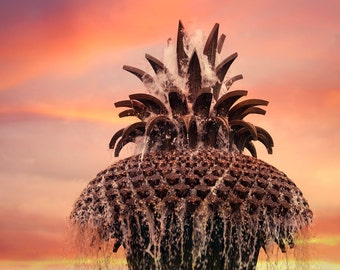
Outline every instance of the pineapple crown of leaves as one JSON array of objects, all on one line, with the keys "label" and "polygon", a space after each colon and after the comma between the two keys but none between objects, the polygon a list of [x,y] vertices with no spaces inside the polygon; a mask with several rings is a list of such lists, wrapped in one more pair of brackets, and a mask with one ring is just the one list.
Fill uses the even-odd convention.
[{"label": "pineapple crown of leaves", "polygon": [[[131,94],[128,100],[116,102],[114,106],[128,108],[120,113],[118,117],[135,116],[141,120],[117,131],[112,138],[109,145],[110,149],[114,149],[115,156],[119,156],[120,151],[126,144],[138,141],[141,137],[144,141],[146,151],[161,150],[170,150],[182,147],[196,148],[201,147],[211,147],[243,152],[246,148],[254,157],[258,156],[253,142],[258,140],[265,145],[268,153],[272,154],[273,140],[267,131],[244,120],[248,114],[265,114],[265,110],[258,106],[268,106],[268,101],[260,99],[249,99],[236,103],[240,98],[248,95],[246,90],[232,90],[220,95],[223,87],[228,90],[235,80],[243,79],[241,74],[228,79],[224,78],[233,61],[238,57],[237,53],[232,54],[217,65],[215,65],[216,55],[221,52],[225,38],[224,34],[218,36],[219,24],[215,24],[208,37],[203,50],[203,55],[207,60],[215,79],[207,80],[202,67],[195,47],[190,58],[188,54],[187,35],[181,21],[179,21],[176,52],[177,60],[177,74],[173,74],[160,60],[148,54],[144,55],[155,73],[155,77],[140,69],[125,65],[123,69],[130,72],[139,78],[150,92],[155,91],[155,95],[143,93]],[[176,77],[178,77],[184,81],[184,87],[180,86]],[[158,96],[162,97],[163,101]]]}]

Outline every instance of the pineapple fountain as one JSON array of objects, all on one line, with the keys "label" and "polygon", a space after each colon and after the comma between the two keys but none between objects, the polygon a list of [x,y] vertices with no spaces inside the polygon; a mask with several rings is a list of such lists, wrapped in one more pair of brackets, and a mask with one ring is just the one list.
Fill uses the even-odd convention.
[{"label": "pineapple fountain", "polygon": [[81,231],[91,235],[101,244],[114,239],[112,248],[115,253],[121,245],[124,249],[129,269],[255,269],[261,247],[265,250],[268,244],[276,243],[282,252],[293,247],[299,232],[312,223],[312,213],[307,202],[299,189],[285,174],[274,167],[258,159],[254,141],[260,141],[271,155],[273,142],[269,133],[264,129],[244,120],[248,114],[265,114],[263,107],[269,103],[261,99],[238,100],[247,95],[247,90],[228,90],[235,80],[242,79],[241,75],[226,79],[226,73],[238,54],[233,54],[217,64],[217,56],[221,51],[225,37],[218,34],[219,25],[215,24],[202,50],[193,45],[180,20],[178,30],[176,52],[177,70],[172,70],[153,56],[145,54],[154,72],[154,77],[142,70],[129,66],[122,67],[135,75],[143,82],[149,93],[130,94],[129,99],[115,103],[115,107],[126,107],[119,117],[134,116],[140,120],[115,133],[109,145],[117,157],[127,143],[143,144],[141,153],[119,161],[101,172],[89,183],[75,203],[70,218],[73,224]]}]

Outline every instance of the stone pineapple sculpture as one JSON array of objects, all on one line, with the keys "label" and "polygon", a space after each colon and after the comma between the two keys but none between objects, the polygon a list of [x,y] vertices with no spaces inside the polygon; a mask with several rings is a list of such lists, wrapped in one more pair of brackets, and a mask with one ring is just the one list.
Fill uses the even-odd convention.
[{"label": "stone pineapple sculpture", "polygon": [[[173,73],[160,61],[151,55],[145,54],[154,72],[154,76],[135,67],[127,66],[122,67],[137,76],[149,90],[149,94],[139,93],[130,95],[129,99],[115,103],[116,107],[126,107],[119,117],[136,116],[140,121],[118,131],[111,139],[110,146],[117,157],[125,145],[132,142],[144,143],[142,153],[120,161],[101,172],[89,183],[76,202],[70,218],[79,227],[87,229],[103,242],[115,238],[114,253],[122,245],[125,250],[129,269],[255,269],[260,249],[275,241],[284,253],[288,247],[293,248],[295,239],[301,228],[309,225],[312,220],[312,213],[300,190],[284,173],[257,158],[254,141],[260,141],[272,154],[273,140],[267,131],[246,121],[246,116],[250,114],[265,114],[263,107],[269,103],[261,99],[238,100],[247,95],[247,91],[241,90],[228,91],[231,84],[242,77],[241,75],[226,79],[227,71],[238,55],[233,54],[217,64],[216,57],[221,51],[225,35],[218,36],[219,25],[215,24],[201,52],[191,46],[183,25],[179,22],[176,50],[177,73]],[[252,156],[243,154],[246,148]]]}]

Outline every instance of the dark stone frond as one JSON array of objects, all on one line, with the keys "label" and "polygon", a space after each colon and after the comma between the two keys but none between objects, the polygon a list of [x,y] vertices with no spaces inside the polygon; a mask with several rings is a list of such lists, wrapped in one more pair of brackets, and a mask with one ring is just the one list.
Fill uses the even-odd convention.
[{"label": "dark stone frond", "polygon": [[154,84],[154,80],[152,76],[146,72],[142,70],[135,67],[129,66],[124,64],[123,69],[133,74],[138,78],[145,84]]},{"label": "dark stone frond", "polygon": [[212,117],[212,118],[205,122],[204,126],[203,127],[203,141],[205,146],[208,147],[220,148],[224,146],[225,142],[226,141],[221,138],[220,139],[219,132],[221,128],[223,132],[222,134],[226,134],[228,137],[229,131],[229,126],[227,121],[221,117]]},{"label": "dark stone frond", "polygon": [[239,55],[236,53],[234,53],[221,62],[216,68],[215,73],[216,71],[216,75],[219,81],[215,84],[213,92],[214,94],[214,98],[217,99],[218,99],[223,81],[224,81],[224,78],[231,65],[237,57]]},{"label": "dark stone frond", "polygon": [[264,129],[260,127],[256,126],[256,127],[258,134],[262,134],[265,135],[265,136],[267,139],[270,146],[272,147],[274,146],[274,142],[270,134]]},{"label": "dark stone frond", "polygon": [[198,143],[199,137],[198,139],[198,134],[196,118],[193,116],[192,115],[189,119],[189,120],[186,125],[187,127],[187,132],[188,144],[190,148],[196,148]]},{"label": "dark stone frond", "polygon": [[203,137],[203,141],[205,146],[217,148],[217,139],[219,127],[220,127],[218,122],[213,120],[210,120],[206,122],[203,129],[204,131]]},{"label": "dark stone frond", "polygon": [[244,90],[234,90],[236,91],[232,91],[225,94],[220,98],[219,98],[214,106],[214,108],[216,115],[224,117],[226,117],[232,105],[240,98],[247,95],[248,92]]},{"label": "dark stone frond", "polygon": [[144,135],[146,128],[146,123],[144,122],[136,122],[125,128],[122,134],[122,138],[123,140],[127,140],[131,141],[129,137],[134,138],[137,136],[141,136]]},{"label": "dark stone frond", "polygon": [[201,88],[202,79],[201,70],[199,59],[197,54],[195,50],[189,62],[188,71],[188,89],[189,87],[188,94],[188,101],[192,103],[194,102]]},{"label": "dark stone frond", "polygon": [[232,85],[235,81],[243,79],[243,75],[241,74],[234,76],[225,82],[225,85],[227,89],[228,90]]},{"label": "dark stone frond", "polygon": [[131,100],[136,100],[140,102],[146,106],[150,112],[157,114],[168,114],[168,111],[164,104],[157,98],[156,97],[149,94],[141,93],[137,93],[139,94],[133,94],[129,96]]},{"label": "dark stone frond", "polygon": [[245,117],[249,114],[256,114],[265,115],[266,111],[264,109],[257,107],[251,107],[247,109],[240,114],[239,119],[243,119]]},{"label": "dark stone frond", "polygon": [[216,122],[217,122],[220,127],[222,127],[223,130],[225,134],[228,134],[230,132],[229,128],[230,130],[230,125],[227,119],[223,117],[216,116],[212,116],[211,119]]},{"label": "dark stone frond", "polygon": [[148,108],[141,102],[137,100],[122,100],[124,101],[119,101],[115,103],[115,107],[119,108],[120,107],[126,107],[131,108],[133,109],[122,111],[124,112],[119,113],[119,117],[134,116],[138,117],[139,119],[143,120],[150,115],[150,112],[148,112]]},{"label": "dark stone frond", "polygon": [[232,107],[228,113],[228,118],[229,120],[240,119],[241,115],[249,108],[255,106],[267,106],[269,102],[265,100],[259,99],[249,99],[241,102]]},{"label": "dark stone frond", "polygon": [[250,152],[252,156],[256,158],[257,156],[257,152],[253,142],[252,141],[248,141],[245,145],[245,148]]},{"label": "dark stone frond", "polygon": [[226,37],[223,33],[218,40],[217,48],[217,52],[220,53],[221,53],[222,49],[222,48]]},{"label": "dark stone frond", "polygon": [[131,108],[133,107],[131,101],[132,100],[121,100],[123,101],[119,101],[114,103],[115,107],[127,107]]},{"label": "dark stone frond", "polygon": [[272,138],[268,132],[262,128],[256,126],[258,136],[258,140],[265,145],[266,148],[268,153],[271,154],[272,154],[272,148],[274,145],[273,139]]},{"label": "dark stone frond", "polygon": [[178,75],[183,76],[184,74],[183,66],[184,68],[187,64],[189,59],[185,51],[184,40],[185,34],[185,30],[183,25],[181,21],[179,21],[177,36],[177,45],[176,49],[177,57]]},{"label": "dark stone frond", "polygon": [[222,61],[216,68],[216,74],[220,82],[223,82],[225,76],[231,65],[237,57],[239,55],[236,53],[234,53]]},{"label": "dark stone frond", "polygon": [[203,88],[205,89],[201,89],[200,93],[197,97],[193,105],[193,109],[194,115],[204,118],[208,118],[209,116],[211,103],[212,101],[212,93],[210,92],[210,88]]},{"label": "dark stone frond", "polygon": [[119,113],[119,116],[120,118],[132,116],[137,116],[137,114],[135,110],[133,109],[127,109],[129,110],[125,110]]},{"label": "dark stone frond", "polygon": [[227,121],[224,118],[220,117],[211,117],[210,119],[206,121],[203,127],[203,141],[205,146],[209,147],[213,147],[218,148],[223,146],[225,140],[221,139],[219,136],[219,131],[221,127],[223,134],[229,135],[229,125]]},{"label": "dark stone frond", "polygon": [[257,130],[255,126],[249,122],[243,121],[244,120],[240,120],[236,119],[238,120],[233,120],[229,122],[230,128],[236,131],[240,129],[241,128],[246,128],[249,132],[253,140],[257,140],[258,136],[257,134]]},{"label": "dark stone frond", "polygon": [[168,95],[169,99],[169,103],[172,111],[172,115],[176,118],[179,116],[182,116],[188,114],[188,107],[186,97],[178,88],[172,87],[174,88],[171,88]]},{"label": "dark stone frond", "polygon": [[145,127],[146,123],[144,122],[136,122],[125,128],[121,134],[121,138],[118,142],[116,148],[115,146],[115,151],[114,153],[115,157],[118,157],[121,150],[125,145],[131,142],[135,142],[135,138],[144,136],[145,131]]},{"label": "dark stone frond", "polygon": [[146,137],[149,138],[147,145],[147,150],[170,150],[175,149],[176,145],[175,146],[175,141],[178,134],[177,128],[173,121],[168,117],[164,115],[159,115],[154,118],[148,122],[146,126],[145,133]]},{"label": "dark stone frond", "polygon": [[212,68],[214,68],[215,64],[217,47],[218,40],[218,36],[219,24],[216,23],[210,33],[207,39],[205,46],[202,53],[208,57],[208,60]]},{"label": "dark stone frond", "polygon": [[[250,130],[248,128],[244,127],[236,131],[233,138],[234,140],[234,142],[238,150],[242,153],[245,147],[246,143],[253,140],[254,139],[252,134]],[[258,135],[257,136],[258,138]]]},{"label": "dark stone frond", "polygon": [[114,149],[115,147],[116,141],[122,136],[124,129],[123,127],[122,129],[118,130],[113,136],[110,141],[109,146],[110,149]]},{"label": "dark stone frond", "polygon": [[166,70],[166,68],[162,62],[156,58],[148,54],[145,54],[145,56],[148,61],[152,67],[155,73],[157,74],[161,72],[165,72]]},{"label": "dark stone frond", "polygon": [[146,135],[149,136],[153,130],[155,125],[159,125],[157,124],[167,122],[172,122],[170,118],[164,115],[160,115],[155,117],[147,123],[146,128]]},{"label": "dark stone frond", "polygon": [[125,140],[120,139],[114,149],[114,156],[117,157],[118,157],[122,149],[128,142],[123,141]]},{"label": "dark stone frond", "polygon": [[254,126],[256,130],[256,138],[254,137],[253,132],[252,130],[246,127],[243,127],[239,129],[235,132],[234,138],[234,142],[236,146],[240,152],[243,152],[244,148],[247,148],[254,157],[257,157],[255,147],[252,141],[258,140],[259,141],[266,147],[268,154],[272,154],[272,148],[274,145],[273,141],[269,133],[265,130],[264,129],[257,126]]}]

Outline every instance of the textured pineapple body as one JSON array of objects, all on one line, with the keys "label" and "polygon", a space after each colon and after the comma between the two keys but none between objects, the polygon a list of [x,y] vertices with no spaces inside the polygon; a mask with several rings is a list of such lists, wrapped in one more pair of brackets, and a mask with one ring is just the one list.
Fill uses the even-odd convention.
[{"label": "textured pineapple body", "polygon": [[121,245],[125,248],[129,269],[254,269],[260,248],[265,246],[268,241],[275,241],[284,252],[287,245],[293,247],[296,233],[311,222],[311,211],[301,192],[286,175],[267,163],[252,157],[232,152],[211,148],[207,149],[185,149],[169,151],[150,152],[143,155],[137,155],[120,161],[100,173],[89,184],[75,204],[71,217],[76,223],[95,231],[103,242],[113,238],[117,241],[114,250]]}]

